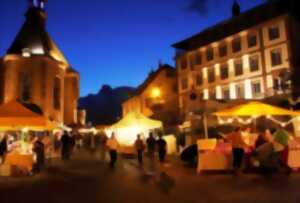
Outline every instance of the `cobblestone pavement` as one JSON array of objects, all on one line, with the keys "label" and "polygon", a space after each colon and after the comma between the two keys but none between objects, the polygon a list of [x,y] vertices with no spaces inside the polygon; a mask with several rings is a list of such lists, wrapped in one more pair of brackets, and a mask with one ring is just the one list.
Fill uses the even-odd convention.
[{"label": "cobblestone pavement", "polygon": [[143,168],[138,166],[135,159],[119,158],[117,166],[113,171],[108,167],[106,162],[101,161],[94,155],[89,155],[81,153],[81,155],[76,155],[73,160],[66,163],[59,160],[53,160],[42,174],[31,177],[21,178],[0,178],[0,203],[65,203],[69,202],[76,203],[88,203],[92,202],[107,203],[114,202],[149,203],[153,202],[192,203],[213,203],[217,202],[228,203],[263,203],[281,202],[288,203],[300,203],[300,175],[294,173],[289,177],[282,175],[278,175],[267,178],[257,175],[243,175],[239,177],[234,177],[229,174],[207,174],[197,175],[194,169],[185,167],[178,161],[173,160],[161,168],[157,163],[155,172],[149,170],[148,164]]}]

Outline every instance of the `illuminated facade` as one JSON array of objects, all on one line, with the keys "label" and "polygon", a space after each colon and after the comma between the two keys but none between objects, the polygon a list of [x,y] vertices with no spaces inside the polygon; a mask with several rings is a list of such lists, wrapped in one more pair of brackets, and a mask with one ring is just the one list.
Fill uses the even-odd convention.
[{"label": "illuminated facade", "polygon": [[11,46],[4,57],[0,59],[0,75],[1,79],[0,90],[0,102],[5,103],[13,100],[17,100],[24,103],[28,103],[37,105],[49,119],[66,124],[77,123],[77,101],[79,97],[79,74],[71,68],[68,62],[48,34],[45,27],[46,15],[44,8],[44,1],[32,1],[32,2],[26,14],[26,19],[24,24]]},{"label": "illuminated facade", "polygon": [[177,118],[178,108],[177,82],[176,75],[176,69],[168,65],[162,65],[154,72],[150,73],[148,77],[142,85],[140,85],[134,95],[122,104],[123,112],[123,116],[127,115],[128,113],[133,112],[141,113],[146,116],[158,119],[164,122],[164,124],[170,124],[176,122],[175,119]]},{"label": "illuminated facade", "polygon": [[293,82],[291,74],[297,71],[292,59],[293,55],[291,44],[293,40],[291,36],[292,31],[290,26],[291,18],[286,7],[276,4],[265,4],[243,13],[239,13],[239,9],[235,3],[232,19],[221,23],[177,44],[173,45],[177,50],[176,61],[176,67],[178,76],[179,106],[182,115],[186,115],[191,112],[200,111],[210,106],[207,104],[213,102],[213,108],[218,109],[239,102],[243,102],[246,100],[261,100],[269,98],[283,98],[285,99],[291,96],[292,90],[297,90],[297,88],[292,88]]}]

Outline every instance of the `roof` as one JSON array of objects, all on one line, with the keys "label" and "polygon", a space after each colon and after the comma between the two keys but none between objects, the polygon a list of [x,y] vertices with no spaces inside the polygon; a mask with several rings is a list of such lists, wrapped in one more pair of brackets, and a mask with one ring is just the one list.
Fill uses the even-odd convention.
[{"label": "roof", "polygon": [[264,22],[268,20],[288,13],[288,3],[280,0],[275,3],[266,3],[256,7],[230,19],[208,28],[201,32],[189,38],[179,42],[172,45],[175,48],[185,50],[192,50],[204,46],[208,45],[214,42],[219,41],[227,37],[235,34],[242,31],[250,28]]},{"label": "roof", "polygon": [[44,55],[49,57],[57,61],[69,65],[65,57],[59,49],[55,42],[51,38],[47,32],[45,26],[46,15],[44,11],[39,9],[40,8],[30,7],[26,14],[26,18],[25,22],[16,37],[10,48],[8,49],[7,54],[22,54],[25,49],[29,49],[32,55]]},{"label": "roof", "polygon": [[135,92],[135,95],[138,95],[142,93],[155,79],[161,72],[165,70],[168,71],[172,72],[172,73],[176,74],[176,69],[173,67],[167,64],[162,64],[164,65],[160,65],[158,69],[155,71],[150,73],[146,80],[139,86]]}]

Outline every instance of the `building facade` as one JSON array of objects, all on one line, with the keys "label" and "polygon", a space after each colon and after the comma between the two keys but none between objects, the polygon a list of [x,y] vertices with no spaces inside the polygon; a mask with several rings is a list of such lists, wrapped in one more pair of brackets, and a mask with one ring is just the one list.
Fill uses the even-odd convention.
[{"label": "building facade", "polygon": [[282,0],[275,3],[267,3],[250,10],[244,13],[240,13],[235,3],[233,10],[233,18],[209,28],[198,34],[188,39],[173,45],[177,49],[176,62],[176,66],[178,77],[179,106],[181,115],[185,116],[191,112],[200,111],[213,111],[221,108],[250,100],[262,100],[269,99],[273,101],[287,100],[300,89],[296,85],[297,81],[293,80],[292,74],[298,71],[298,66],[292,59],[297,55],[291,46],[294,41],[292,36],[293,30],[291,24],[293,20],[285,3],[283,7]]},{"label": "building facade", "polygon": [[44,9],[44,1],[33,1],[26,14],[26,20],[11,46],[8,50],[5,56],[0,59],[0,75],[1,79],[0,90],[0,103],[2,104],[13,100],[17,100],[23,103],[35,104],[42,110],[43,114],[51,120],[67,124],[77,123],[77,101],[79,97],[79,73],[72,69],[62,53],[48,34],[45,27],[46,21],[46,13]]},{"label": "building facade", "polygon": [[176,123],[178,108],[177,82],[176,72],[175,68],[168,65],[160,65],[158,69],[154,72],[150,73],[148,77],[143,84],[139,86],[134,95],[122,104],[123,116],[131,112],[136,112],[144,114],[145,116],[154,118],[163,121],[165,125]]}]

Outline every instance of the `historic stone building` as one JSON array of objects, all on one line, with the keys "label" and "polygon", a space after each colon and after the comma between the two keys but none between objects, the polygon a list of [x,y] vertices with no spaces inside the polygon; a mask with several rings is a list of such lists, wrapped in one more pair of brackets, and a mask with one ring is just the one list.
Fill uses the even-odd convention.
[{"label": "historic stone building", "polygon": [[239,6],[235,0],[232,10],[232,18],[207,29],[192,37],[177,43],[172,46],[177,49],[176,62],[176,67],[178,76],[179,106],[182,116],[186,116],[195,112],[213,111],[220,108],[249,100],[263,100],[283,102],[289,103],[288,98],[292,100],[300,96],[299,91],[299,61],[298,57],[299,45],[299,24],[291,3],[295,1],[284,1],[278,0],[271,3],[266,3],[241,14]]},{"label": "historic stone building", "polygon": [[134,95],[122,104],[123,112],[123,116],[130,112],[136,112],[144,114],[146,116],[161,120],[166,125],[171,125],[177,123],[178,113],[178,106],[177,83],[177,79],[176,72],[175,68],[165,64],[166,65],[160,65],[157,70],[149,74],[148,78],[139,86]]},{"label": "historic stone building", "polygon": [[32,2],[26,14],[26,20],[17,36],[5,55],[0,60],[0,102],[5,103],[13,100],[17,100],[24,103],[28,103],[37,105],[49,119],[66,124],[77,123],[77,101],[79,97],[79,74],[70,65],[54,42],[48,34],[46,30],[46,20],[47,16],[44,9],[45,1],[40,0]]}]

